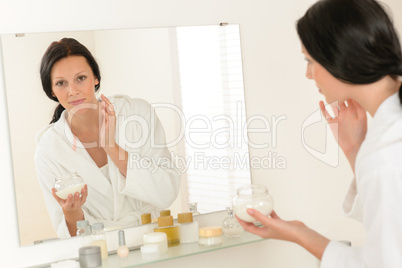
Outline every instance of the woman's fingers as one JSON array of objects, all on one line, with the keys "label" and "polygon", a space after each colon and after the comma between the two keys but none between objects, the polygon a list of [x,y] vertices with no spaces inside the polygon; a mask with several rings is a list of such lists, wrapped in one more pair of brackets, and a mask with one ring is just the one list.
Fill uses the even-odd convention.
[{"label": "woman's fingers", "polygon": [[264,227],[258,227],[256,226],[252,223],[246,222],[240,219],[236,216],[237,219],[241,226],[248,232],[252,233],[261,237],[265,237],[266,235],[266,228]]},{"label": "woman's fingers", "polygon": [[116,115],[115,114],[115,112],[114,105],[110,102],[111,101],[107,98],[102,94],[101,93],[101,97],[103,101],[105,104],[105,111],[111,115],[112,116]]},{"label": "woman's fingers", "polygon": [[51,189],[52,193],[53,197],[54,197],[59,204],[60,204],[60,201],[63,200],[56,195],[56,191],[55,188],[53,188]]},{"label": "woman's fingers", "polygon": [[336,122],[336,119],[331,117],[331,116],[326,109],[323,101],[320,101],[319,103],[320,109],[322,114],[329,124]]},{"label": "woman's fingers", "polygon": [[83,205],[86,201],[88,195],[88,191],[87,186],[86,184],[83,189],[81,191],[81,205]]}]

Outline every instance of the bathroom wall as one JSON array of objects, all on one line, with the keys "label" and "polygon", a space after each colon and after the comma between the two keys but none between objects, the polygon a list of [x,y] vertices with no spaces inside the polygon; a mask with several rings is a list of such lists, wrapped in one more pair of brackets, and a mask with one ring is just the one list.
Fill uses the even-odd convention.
[{"label": "bathroom wall", "polygon": [[[327,160],[323,157],[313,157],[305,147],[314,148],[325,155],[325,142],[332,139],[331,134],[326,132],[325,122],[313,124],[304,131],[306,145],[302,141],[302,125],[318,108],[318,101],[322,98],[313,82],[305,79],[305,63],[294,27],[296,21],[314,1],[308,0],[257,0],[253,1],[231,0],[212,0],[196,1],[182,0],[166,1],[160,0],[142,1],[138,0],[98,1],[92,0],[84,1],[74,0],[61,3],[50,0],[27,1],[1,1],[0,6],[0,33],[8,33],[118,28],[216,24],[223,22],[240,23],[247,117],[260,115],[268,119],[270,123],[281,116],[287,117],[277,124],[276,130],[249,134],[255,144],[269,143],[269,147],[261,149],[250,148],[251,157],[266,157],[267,165],[263,167],[255,167],[252,171],[252,182],[267,185],[274,198],[277,213],[285,219],[299,219],[331,239],[350,240],[355,246],[364,243],[364,230],[360,224],[343,216],[341,210],[343,196],[353,175],[344,156],[339,151],[339,161]],[[317,261],[297,245],[276,241],[264,241],[245,246],[167,262],[168,267],[204,267],[206,263],[210,267],[242,267],[246,266],[261,267],[317,267]],[[17,259],[18,247],[16,214],[13,205],[11,174],[6,127],[6,109],[4,96],[0,96],[0,139],[1,147],[0,156],[1,164],[0,201],[2,212],[10,218],[0,222],[0,230],[5,231],[0,243],[2,250],[3,262],[22,261]],[[402,3],[397,0],[385,0],[394,13],[402,9]],[[398,29],[402,30],[402,17],[395,17]],[[272,163],[286,159],[285,168]],[[263,124],[255,122],[254,128],[263,129]],[[46,252],[60,257],[61,252]]]}]

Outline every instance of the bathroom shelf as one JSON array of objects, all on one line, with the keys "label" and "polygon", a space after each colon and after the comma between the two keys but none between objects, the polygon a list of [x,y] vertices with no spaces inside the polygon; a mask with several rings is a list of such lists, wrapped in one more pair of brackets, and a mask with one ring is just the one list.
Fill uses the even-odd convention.
[{"label": "bathroom shelf", "polygon": [[255,242],[265,240],[257,236],[247,232],[243,232],[241,236],[237,238],[224,238],[224,242],[219,246],[206,247],[198,245],[198,243],[182,244],[178,246],[170,247],[169,248],[167,253],[161,255],[160,258],[153,260],[144,260],[142,257],[139,249],[131,250],[127,258],[121,259],[115,254],[111,254],[105,261],[103,259],[102,268],[127,268],[138,267],[143,265],[155,263],[174,259],[209,252],[223,249],[247,244]]}]

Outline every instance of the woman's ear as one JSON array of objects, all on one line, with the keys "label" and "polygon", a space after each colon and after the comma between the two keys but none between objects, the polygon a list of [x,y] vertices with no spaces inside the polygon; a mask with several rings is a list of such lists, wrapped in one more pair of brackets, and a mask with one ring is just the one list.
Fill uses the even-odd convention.
[{"label": "woman's ear", "polygon": [[95,78],[95,86],[99,84],[99,82],[98,78]]}]

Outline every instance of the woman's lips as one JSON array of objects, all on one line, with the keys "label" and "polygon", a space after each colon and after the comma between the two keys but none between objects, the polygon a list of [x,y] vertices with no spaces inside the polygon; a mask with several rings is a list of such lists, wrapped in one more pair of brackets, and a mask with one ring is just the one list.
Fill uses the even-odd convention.
[{"label": "woman's lips", "polygon": [[86,100],[84,99],[81,99],[77,100],[69,102],[71,105],[78,105],[84,102]]}]

